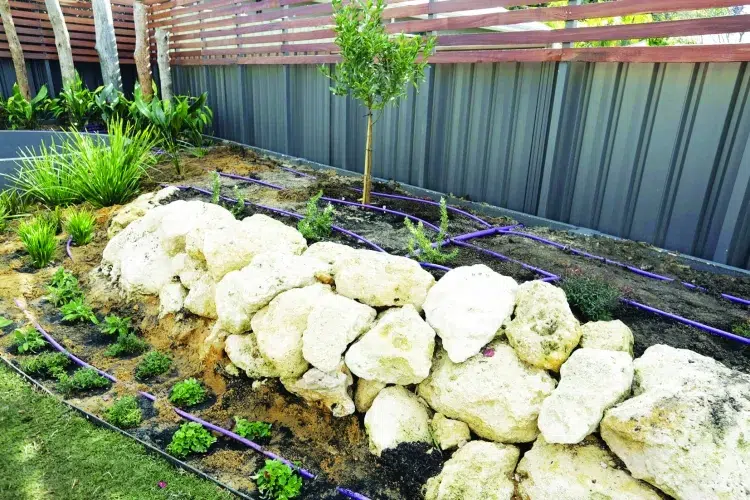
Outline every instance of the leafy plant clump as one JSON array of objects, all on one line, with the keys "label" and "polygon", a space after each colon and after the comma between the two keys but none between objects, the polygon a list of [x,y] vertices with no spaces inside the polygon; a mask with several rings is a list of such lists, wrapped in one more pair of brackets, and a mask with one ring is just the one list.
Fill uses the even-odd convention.
[{"label": "leafy plant clump", "polygon": [[99,324],[99,321],[92,309],[85,301],[84,297],[80,296],[66,303],[60,307],[60,311],[63,315],[63,321],[76,322],[89,321],[94,324]]},{"label": "leafy plant clump", "polygon": [[184,457],[191,453],[203,453],[207,452],[209,448],[217,439],[207,430],[201,425],[195,422],[189,422],[183,424],[174,434],[171,442],[167,447],[167,452],[177,457]]},{"label": "leafy plant clump", "polygon": [[577,276],[562,279],[561,286],[566,294],[568,302],[582,314],[587,321],[604,321],[612,319],[612,315],[619,303],[620,294],[618,289],[599,279]]},{"label": "leafy plant clump", "polygon": [[8,223],[13,219],[22,217],[27,208],[27,200],[17,189],[6,189],[1,191],[0,192],[0,232],[4,231],[8,228]]},{"label": "leafy plant clump", "polygon": [[20,365],[22,370],[26,373],[32,376],[36,376],[59,377],[70,364],[71,362],[68,356],[60,352],[51,352],[49,353],[42,353],[21,361]]},{"label": "leafy plant clump", "polygon": [[134,396],[125,396],[115,400],[112,406],[105,411],[104,416],[105,420],[111,424],[123,429],[133,428],[138,426],[142,420],[142,413],[137,400]]},{"label": "leafy plant clump", "polygon": [[47,347],[47,342],[39,332],[33,326],[28,326],[26,327],[15,330],[13,336],[13,342],[19,354],[35,353],[39,352]]},{"label": "leafy plant clump", "polygon": [[167,372],[171,368],[172,360],[169,356],[157,351],[151,351],[145,355],[145,356],[137,366],[135,371],[135,375],[138,380],[146,380]]},{"label": "leafy plant clump", "polygon": [[52,262],[57,245],[57,242],[55,238],[56,228],[52,226],[50,222],[41,217],[37,217],[29,221],[20,224],[17,231],[20,239],[31,259],[33,266],[37,268],[41,268],[46,266]]},{"label": "leafy plant clump", "polygon": [[214,172],[211,174],[212,180],[212,188],[211,203],[219,205],[221,194],[221,183],[220,176],[218,172]]},{"label": "leafy plant clump", "polygon": [[10,129],[14,130],[25,129],[33,129],[37,127],[39,118],[46,110],[48,106],[48,91],[46,85],[41,86],[35,97],[28,101],[22,93],[17,83],[13,85],[12,94],[5,102],[5,118]]},{"label": "leafy plant clump", "polygon": [[100,330],[103,334],[111,336],[123,336],[128,334],[132,330],[130,317],[122,317],[112,314],[105,317],[103,322],[100,326]]},{"label": "leafy plant clump", "polygon": [[449,222],[445,198],[441,198],[440,205],[440,220],[439,231],[433,242],[426,234],[421,220],[416,227],[408,218],[404,218],[404,223],[411,235],[408,245],[409,253],[413,255],[418,254],[420,260],[436,264],[444,264],[453,260],[458,254],[458,248],[450,252],[445,252],[442,248],[442,244],[446,239],[448,235],[448,226]]},{"label": "leafy plant clump", "polygon": [[330,235],[333,219],[334,209],[330,203],[322,210],[319,209],[318,203],[324,192],[320,191],[317,195],[313,196],[307,203],[305,218],[299,221],[298,226],[298,230],[306,239],[316,241],[322,240]]},{"label": "leafy plant clump", "polygon": [[64,206],[81,201],[80,195],[73,187],[73,182],[69,159],[63,156],[63,148],[53,144],[49,146],[42,143],[37,150],[29,148],[21,153],[19,168],[16,173],[8,176],[14,187],[26,197],[50,207],[59,206]]},{"label": "leafy plant clump", "polygon": [[235,424],[235,433],[250,440],[254,440],[260,438],[266,438],[271,436],[271,430],[272,424],[260,421],[249,421],[241,417],[234,416]]},{"label": "leafy plant clump", "polygon": [[82,130],[94,117],[98,111],[95,99],[95,93],[88,89],[83,83],[77,72],[75,79],[62,90],[57,97],[51,101],[50,109],[55,117],[64,124],[70,125],[77,130]]},{"label": "leafy plant clump", "polygon": [[74,243],[79,246],[87,245],[92,240],[95,226],[95,218],[93,214],[86,210],[71,210],[66,214],[64,225],[66,232],[71,236]]},{"label": "leafy plant clump", "polygon": [[109,346],[104,353],[107,356],[114,357],[118,357],[127,355],[140,354],[148,349],[148,344],[133,333],[129,333],[124,335],[119,336],[117,341]]},{"label": "leafy plant clump", "polygon": [[266,460],[264,467],[259,470],[257,474],[252,477],[255,481],[259,492],[262,498],[272,500],[286,500],[299,497],[302,487],[302,478],[289,466],[277,460]]},{"label": "leafy plant clump", "polygon": [[108,379],[102,376],[93,368],[79,368],[70,376],[64,373],[59,374],[57,387],[60,392],[67,395],[77,392],[81,392],[92,389],[107,388],[112,384]]},{"label": "leafy plant clump", "polygon": [[194,378],[192,378],[176,383],[173,387],[169,397],[170,402],[182,407],[189,407],[203,402],[207,397],[207,392],[198,380]]},{"label": "leafy plant clump", "polygon": [[75,300],[83,298],[83,293],[80,288],[77,278],[70,272],[60,267],[53,276],[47,288],[48,294],[48,298],[53,305],[57,307],[66,304]]},{"label": "leafy plant clump", "polygon": [[740,321],[735,323],[732,327],[732,332],[737,335],[744,336],[742,337],[750,338],[750,320],[746,320],[744,321]]},{"label": "leafy plant clump", "polygon": [[233,191],[235,199],[235,203],[231,210],[232,214],[237,218],[244,214],[245,208],[246,208],[245,203],[246,200],[244,195],[237,186],[233,186]]}]

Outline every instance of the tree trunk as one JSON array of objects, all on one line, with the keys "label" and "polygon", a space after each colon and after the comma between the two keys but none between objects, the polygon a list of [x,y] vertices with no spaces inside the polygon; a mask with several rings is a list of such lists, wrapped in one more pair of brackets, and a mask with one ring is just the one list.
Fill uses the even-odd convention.
[{"label": "tree trunk", "polygon": [[157,60],[159,71],[159,75],[161,86],[161,99],[167,103],[171,102],[172,96],[172,83],[169,50],[169,35],[167,31],[162,28],[156,28],[155,36],[157,47]]},{"label": "tree trunk", "polygon": [[370,204],[370,196],[372,181],[372,153],[373,131],[373,117],[372,110],[368,108],[367,120],[367,136],[365,156],[364,176],[363,181],[363,191],[362,204]]},{"label": "tree trunk", "polygon": [[92,6],[94,15],[96,39],[96,49],[99,55],[101,70],[103,79],[105,86],[110,84],[122,92],[122,86],[118,54],[115,35],[111,5],[109,0],[92,0]]},{"label": "tree trunk", "polygon": [[56,45],[63,83],[64,88],[75,81],[75,72],[69,35],[64,17],[60,5],[59,0],[45,0],[48,14],[54,33]]},{"label": "tree trunk", "polygon": [[149,41],[147,23],[146,9],[141,0],[136,0],[133,5],[133,10],[136,40],[134,56],[139,82],[143,97],[149,99],[153,95],[150,59]]},{"label": "tree trunk", "polygon": [[11,13],[8,0],[0,0],[0,15],[4,29],[15,70],[17,82],[21,93],[27,100],[31,100],[31,95],[25,63],[24,55],[17,34]]}]

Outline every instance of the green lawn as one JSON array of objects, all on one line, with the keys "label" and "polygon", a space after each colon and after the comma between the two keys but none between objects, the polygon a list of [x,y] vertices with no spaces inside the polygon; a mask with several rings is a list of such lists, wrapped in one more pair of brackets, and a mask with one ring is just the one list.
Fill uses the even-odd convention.
[{"label": "green lawn", "polygon": [[[0,499],[128,499],[227,499],[232,498],[227,492],[210,483],[178,469],[163,460],[148,454],[139,444],[119,434],[94,426],[51,397],[35,391],[24,381],[0,362]],[[164,488],[159,487],[160,482],[166,483]]]}]

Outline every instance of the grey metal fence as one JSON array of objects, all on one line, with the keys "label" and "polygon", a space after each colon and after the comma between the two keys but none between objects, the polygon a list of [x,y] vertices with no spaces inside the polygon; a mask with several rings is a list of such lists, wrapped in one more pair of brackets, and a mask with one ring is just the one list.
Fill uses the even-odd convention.
[{"label": "grey metal fence", "polygon": [[[30,85],[34,93],[43,85],[47,86],[50,95],[56,96],[62,86],[62,79],[58,62],[54,60],[27,60],[26,64]],[[76,69],[87,87],[93,89],[102,84],[101,70],[99,63],[75,63]],[[8,59],[0,59],[0,96],[7,97],[11,92],[16,79],[12,61]],[[134,85],[137,80],[137,76],[134,65],[121,65],[121,72],[123,88],[126,93],[131,93]]]}]

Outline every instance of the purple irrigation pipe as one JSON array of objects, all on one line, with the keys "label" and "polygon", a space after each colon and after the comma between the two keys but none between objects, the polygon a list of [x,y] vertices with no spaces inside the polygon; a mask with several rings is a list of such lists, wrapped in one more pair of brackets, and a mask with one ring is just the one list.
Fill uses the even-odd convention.
[{"label": "purple irrigation pipe", "polygon": [[66,245],[66,252],[70,260],[74,260],[71,250],[72,236],[68,238]]},{"label": "purple irrigation pipe", "polygon": [[270,183],[256,179],[244,176],[222,172],[218,172],[220,176],[243,181],[255,183],[263,186],[278,190],[282,190],[285,188],[282,186]]},{"label": "purple irrigation pipe", "polygon": [[502,254],[462,241],[451,240],[452,244],[463,247],[472,249],[479,252],[486,254],[498,259],[515,263],[526,269],[542,275],[547,280],[556,280],[561,278],[554,274],[544,270],[515,259],[513,259]]}]

